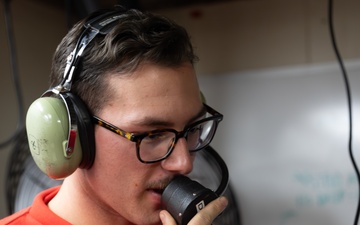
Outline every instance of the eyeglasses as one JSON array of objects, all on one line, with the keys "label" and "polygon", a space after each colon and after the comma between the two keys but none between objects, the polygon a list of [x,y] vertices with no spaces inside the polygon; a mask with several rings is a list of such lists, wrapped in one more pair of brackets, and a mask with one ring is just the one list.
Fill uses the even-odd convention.
[{"label": "eyeglasses", "polygon": [[98,125],[107,129],[131,141],[136,143],[137,158],[143,163],[154,163],[166,159],[172,152],[178,140],[183,137],[187,140],[189,152],[196,152],[208,146],[214,137],[219,122],[223,119],[223,115],[204,103],[204,105],[206,111],[204,118],[186,126],[183,131],[177,131],[173,129],[160,129],[147,132],[135,133],[127,132],[96,116],[93,116],[93,122]]}]

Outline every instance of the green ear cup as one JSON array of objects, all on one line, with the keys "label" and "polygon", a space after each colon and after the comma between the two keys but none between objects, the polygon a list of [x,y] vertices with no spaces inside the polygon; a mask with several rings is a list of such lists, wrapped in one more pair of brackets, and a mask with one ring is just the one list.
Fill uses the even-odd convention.
[{"label": "green ear cup", "polygon": [[67,108],[63,100],[59,98],[51,97],[42,97],[33,102],[31,106],[29,107],[26,118],[26,127],[30,150],[36,164],[45,174],[54,179],[61,179],[73,173],[78,167],[82,159],[82,152],[78,132],[76,132],[75,146],[74,151],[69,157],[65,154],[69,133],[70,122]]}]

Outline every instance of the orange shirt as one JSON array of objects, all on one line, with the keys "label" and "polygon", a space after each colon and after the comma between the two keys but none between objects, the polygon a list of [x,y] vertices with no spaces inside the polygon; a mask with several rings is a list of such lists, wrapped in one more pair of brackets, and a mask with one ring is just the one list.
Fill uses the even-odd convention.
[{"label": "orange shirt", "polygon": [[60,186],[57,186],[43,191],[36,196],[32,205],[31,206],[13,214],[0,220],[0,225],[47,225],[71,225],[71,224],[55,214],[49,209],[47,205],[50,200],[58,193]]}]

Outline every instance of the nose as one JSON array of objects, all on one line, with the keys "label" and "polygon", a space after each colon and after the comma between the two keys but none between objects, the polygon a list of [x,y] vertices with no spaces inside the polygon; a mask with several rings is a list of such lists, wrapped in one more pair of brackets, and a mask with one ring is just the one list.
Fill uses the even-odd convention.
[{"label": "nose", "polygon": [[172,152],[169,157],[162,161],[162,167],[167,170],[177,174],[187,174],[191,172],[193,168],[193,166],[194,156],[191,155],[188,149],[187,142],[185,138],[180,138],[177,142]]}]

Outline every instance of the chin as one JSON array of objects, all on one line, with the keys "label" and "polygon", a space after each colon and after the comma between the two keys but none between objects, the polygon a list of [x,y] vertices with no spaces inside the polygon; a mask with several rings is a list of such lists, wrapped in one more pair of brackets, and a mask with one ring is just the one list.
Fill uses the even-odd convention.
[{"label": "chin", "polygon": [[144,225],[162,225],[161,221],[158,215],[157,218],[153,220],[148,218],[143,218],[145,219],[141,222],[135,224]]},{"label": "chin", "polygon": [[159,215],[161,209],[153,210],[150,212],[146,210],[144,212],[140,207],[140,209],[134,217],[134,223],[132,224],[141,225],[162,225]]}]

